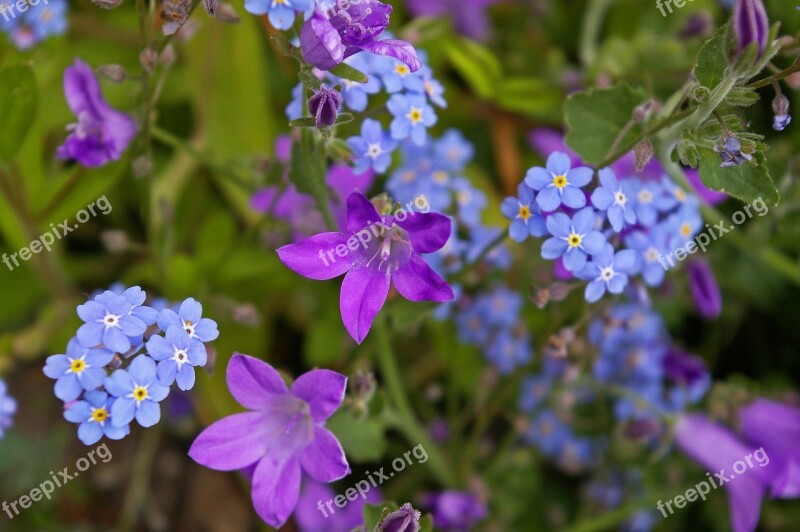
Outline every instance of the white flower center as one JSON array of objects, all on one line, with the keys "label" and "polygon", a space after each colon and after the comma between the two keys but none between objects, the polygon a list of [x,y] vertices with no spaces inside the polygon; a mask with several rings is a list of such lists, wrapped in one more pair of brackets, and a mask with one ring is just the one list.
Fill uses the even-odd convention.
[{"label": "white flower center", "polygon": [[381,146],[377,143],[373,144],[369,144],[367,152],[367,156],[373,159],[375,159],[383,153]]}]

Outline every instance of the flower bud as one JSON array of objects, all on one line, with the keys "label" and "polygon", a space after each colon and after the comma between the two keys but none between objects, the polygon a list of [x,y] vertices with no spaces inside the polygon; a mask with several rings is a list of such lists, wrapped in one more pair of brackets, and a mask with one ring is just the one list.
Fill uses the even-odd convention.
[{"label": "flower bud", "polygon": [[340,92],[334,89],[328,89],[323,86],[310,97],[308,101],[308,107],[309,111],[316,121],[316,126],[319,128],[331,127],[335,124],[342,102],[342,97]]},{"label": "flower bud", "polygon": [[772,102],[772,108],[775,116],[774,117],[773,128],[777,131],[782,131],[790,124],[792,119],[789,113],[789,106],[790,106],[788,98],[782,94],[778,94]]},{"label": "flower bud", "polygon": [[769,21],[762,0],[737,0],[733,12],[733,23],[734,35],[737,47],[737,53],[741,53],[749,44],[755,43],[758,47],[758,55],[760,56],[765,51],[769,34]]},{"label": "flower bud", "polygon": [[120,6],[123,0],[92,0],[92,4],[103,9],[113,9]]},{"label": "flower bud", "polygon": [[690,286],[690,290],[697,310],[705,319],[714,319],[718,317],[722,310],[722,302],[720,290],[710,265],[703,258],[690,262],[688,271]]},{"label": "flower bud", "polygon": [[421,517],[421,513],[413,508],[409,503],[405,503],[397,510],[389,514],[378,523],[377,530],[380,532],[417,532],[421,529],[419,521]]},{"label": "flower bud", "polygon": [[119,83],[127,79],[127,74],[125,70],[121,65],[116,64],[102,65],[96,71],[105,79],[113,83]]}]

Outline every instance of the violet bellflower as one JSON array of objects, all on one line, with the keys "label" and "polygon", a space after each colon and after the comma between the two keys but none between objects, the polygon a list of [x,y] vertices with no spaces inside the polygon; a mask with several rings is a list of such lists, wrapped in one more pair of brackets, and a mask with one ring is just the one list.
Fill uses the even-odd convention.
[{"label": "violet bellflower", "polygon": [[[728,495],[731,523],[734,532],[753,532],[759,520],[761,504],[771,473],[776,468],[764,469],[760,467],[747,468],[742,474],[730,474],[736,462],[742,461],[749,455],[756,455],[761,450],[740,440],[733,432],[700,414],[684,414],[678,420],[675,430],[676,444],[683,452],[711,472],[722,474],[725,480],[715,476],[710,479],[716,489],[721,482]],[[666,517],[666,510],[661,510]]]},{"label": "violet bellflower", "polygon": [[773,464],[775,474],[771,476],[769,487],[773,498],[796,498],[800,497],[800,438],[800,408],[783,404],[762,398],[758,398],[740,411],[740,417],[743,436],[750,442],[762,447]]},{"label": "violet bellflower", "polygon": [[388,26],[392,7],[377,0],[363,0],[359,1],[338,2],[328,11],[318,11],[304,23],[300,36],[301,52],[306,62],[322,70],[330,70],[344,59],[361,51],[365,51],[378,55],[392,57],[406,64],[412,72],[419,70],[422,65],[412,45],[407,42],[396,39],[378,39]]},{"label": "violet bellflower", "polygon": [[64,73],[64,90],[68,105],[78,118],[78,122],[67,127],[70,133],[63,144],[57,149],[56,156],[61,160],[74,159],[84,166],[89,167],[101,166],[111,161],[118,161],[136,134],[138,129],[133,118],[110,107],[104,99],[97,78],[89,65],[76,58],[73,66],[67,68]]},{"label": "violet bellflower", "polygon": [[437,213],[408,211],[402,210],[394,214],[382,215],[361,192],[353,192],[347,199],[347,232],[330,232],[317,234],[300,243],[287,245],[277,250],[279,257],[290,269],[307,278],[324,281],[346,273],[341,289],[340,308],[345,328],[359,345],[367,335],[374,319],[386,300],[392,282],[399,293],[408,300],[416,302],[423,301],[446,302],[454,299],[454,292],[448,284],[430,268],[420,255],[437,251],[445,245],[451,233],[452,225],[450,217]]},{"label": "violet bellflower", "polygon": [[340,479],[350,472],[345,455],[336,437],[324,427],[325,421],[338,409],[344,398],[347,377],[329,370],[312,370],[297,378],[289,389],[275,369],[264,361],[242,354],[234,354],[229,363],[226,376],[228,387],[234,398],[251,411],[231,415],[216,422],[204,430],[191,445],[189,456],[200,464],[215,470],[230,471],[253,467],[252,501],[259,516],[269,525],[278,528],[284,524],[297,505],[300,489],[301,469],[318,482],[328,483]]},{"label": "violet bellflower", "polygon": [[709,319],[716,319],[721,314],[722,308],[722,300],[721,293],[712,269],[707,261],[701,258],[689,262],[688,273],[689,277],[691,294],[696,308],[702,317]]}]

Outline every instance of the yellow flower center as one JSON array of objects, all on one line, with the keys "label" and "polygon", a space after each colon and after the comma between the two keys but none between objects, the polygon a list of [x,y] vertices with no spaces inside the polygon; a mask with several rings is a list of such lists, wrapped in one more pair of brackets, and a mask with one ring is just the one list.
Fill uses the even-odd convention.
[{"label": "yellow flower center", "polygon": [[553,178],[553,183],[557,188],[562,189],[568,184],[568,182],[566,176],[562,175],[558,175]]},{"label": "yellow flower center", "polygon": [[406,76],[410,73],[410,69],[404,64],[398,64],[395,68],[395,72],[402,77]]},{"label": "yellow flower center", "polygon": [[148,395],[148,393],[147,389],[141,386],[139,386],[134,389],[133,396],[133,398],[138,401],[142,401],[146,399]]},{"label": "yellow flower center", "polygon": [[683,237],[689,237],[692,231],[691,226],[687,223],[686,222],[682,224],[680,228],[680,232]]},{"label": "yellow flower center", "polygon": [[107,409],[104,407],[96,409],[92,412],[92,420],[99,423],[107,420],[109,416]]},{"label": "yellow flower center", "polygon": [[432,178],[433,176],[434,181],[440,184],[446,184],[448,180],[448,176],[447,172],[440,170],[435,172],[434,172]]},{"label": "yellow flower center", "polygon": [[681,189],[677,189],[675,192],[675,196],[679,202],[683,202],[685,201],[687,196],[686,195],[685,191]]},{"label": "yellow flower center", "polygon": [[522,205],[519,209],[518,217],[526,221],[530,218],[531,214],[530,208],[526,205]]},{"label": "yellow flower center", "polygon": [[577,247],[581,245],[582,239],[581,235],[574,233],[572,233],[568,238],[568,242],[569,246],[573,248]]},{"label": "yellow flower center", "polygon": [[76,359],[71,362],[70,366],[70,370],[74,373],[81,373],[86,368],[86,364],[84,360],[82,359]]},{"label": "yellow flower center", "polygon": [[415,125],[421,121],[422,121],[422,109],[418,108],[411,108],[411,109],[408,115],[409,120]]}]

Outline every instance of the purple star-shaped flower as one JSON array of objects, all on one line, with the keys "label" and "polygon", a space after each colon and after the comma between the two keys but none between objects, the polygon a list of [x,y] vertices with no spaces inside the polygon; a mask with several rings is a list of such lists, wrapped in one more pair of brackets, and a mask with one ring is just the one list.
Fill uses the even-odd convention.
[{"label": "purple star-shaped flower", "polygon": [[56,154],[59,159],[74,159],[86,167],[94,167],[101,166],[111,161],[119,160],[138,130],[136,123],[131,116],[113,109],[104,100],[98,80],[89,65],[76,58],[74,66],[67,68],[64,73],[64,93],[70,108],[78,118],[78,122],[67,127],[70,133],[66,140],[58,149]]},{"label": "purple star-shaped flower", "polygon": [[372,203],[360,192],[354,192],[347,199],[347,232],[331,232],[318,234],[300,243],[284,246],[277,250],[280,258],[288,267],[303,276],[314,280],[327,280],[346,273],[341,289],[340,308],[345,327],[356,342],[360,344],[366,336],[375,317],[385,301],[392,282],[399,293],[408,300],[416,302],[423,301],[446,302],[455,298],[452,288],[429,267],[419,254],[435,252],[445,245],[451,233],[451,218],[438,213],[424,213],[402,210],[393,215],[381,215]]},{"label": "purple star-shaped flower", "polygon": [[230,392],[239,403],[252,411],[235,414],[218,421],[204,430],[192,444],[188,455],[197,462],[212,469],[230,471],[253,467],[252,501],[257,512],[264,521],[275,528],[282,526],[293,511],[298,501],[302,470],[319,482],[329,483],[344,477],[350,471],[344,452],[336,438],[323,424],[339,407],[344,397],[347,380],[345,376],[329,370],[312,370],[297,378],[289,389],[275,369],[267,363],[247,355],[235,354],[230,360],[226,377]]}]

